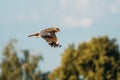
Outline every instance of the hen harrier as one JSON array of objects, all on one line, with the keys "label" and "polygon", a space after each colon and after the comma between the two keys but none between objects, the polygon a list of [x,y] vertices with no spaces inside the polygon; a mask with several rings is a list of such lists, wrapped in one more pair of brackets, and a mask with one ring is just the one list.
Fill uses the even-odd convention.
[{"label": "hen harrier", "polygon": [[37,37],[41,37],[46,41],[47,41],[48,44],[52,47],[61,47],[61,46],[58,41],[57,37],[55,33],[59,32],[60,30],[61,29],[54,27],[50,27],[52,28],[48,28],[40,31],[40,32],[33,34],[29,35],[28,37],[36,36]]}]

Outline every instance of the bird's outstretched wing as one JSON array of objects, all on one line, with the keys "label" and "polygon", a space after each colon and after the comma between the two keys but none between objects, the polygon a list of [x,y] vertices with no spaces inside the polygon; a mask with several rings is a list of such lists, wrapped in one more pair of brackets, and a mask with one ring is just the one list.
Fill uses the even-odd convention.
[{"label": "bird's outstretched wing", "polygon": [[40,36],[46,41],[47,41],[48,44],[52,47],[61,47],[61,46],[58,41],[57,36],[56,37],[55,33],[46,33],[50,35]]},{"label": "bird's outstretched wing", "polygon": [[28,36],[29,37],[36,36],[37,37],[41,37],[46,41],[47,41],[48,44],[52,47],[61,47],[61,46],[58,41],[57,37],[55,33],[59,32],[60,30],[61,29],[54,27],[50,27],[52,28],[48,28],[43,30],[38,33],[33,34]]}]

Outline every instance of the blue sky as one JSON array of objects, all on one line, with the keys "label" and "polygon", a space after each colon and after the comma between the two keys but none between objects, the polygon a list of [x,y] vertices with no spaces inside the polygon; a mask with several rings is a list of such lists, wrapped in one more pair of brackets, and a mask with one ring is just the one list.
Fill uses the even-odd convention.
[{"label": "blue sky", "polygon": [[[17,50],[24,49],[28,49],[32,51],[32,52],[36,52],[36,55],[40,53],[44,58],[45,59],[41,62],[40,67],[41,68],[43,72],[52,70],[56,68],[56,67],[60,65],[61,58],[61,54],[62,54],[69,44],[74,43],[77,47],[78,43],[81,43],[85,41],[89,41],[92,37],[96,37],[100,36],[107,35],[111,38],[115,38],[117,39],[117,43],[120,44],[120,0],[0,0],[0,38],[1,36],[0,43],[0,51],[2,52],[3,48],[11,38],[15,38],[18,39]],[[61,30],[61,32],[57,33],[58,38],[60,43],[62,44],[62,48],[51,48],[43,39],[29,38],[27,37],[29,34],[37,32],[45,28],[52,27],[54,26],[58,26]]]}]

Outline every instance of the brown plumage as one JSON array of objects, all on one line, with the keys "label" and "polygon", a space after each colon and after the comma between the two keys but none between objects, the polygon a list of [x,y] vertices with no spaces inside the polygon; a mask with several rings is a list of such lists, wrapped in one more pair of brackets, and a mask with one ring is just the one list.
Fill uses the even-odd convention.
[{"label": "brown plumage", "polygon": [[61,29],[54,27],[50,27],[52,28],[49,28],[42,30],[38,33],[32,34],[27,37],[37,36],[35,37],[41,37],[46,41],[47,41],[48,44],[52,47],[61,47],[61,46],[58,41],[57,37],[55,33],[59,32],[60,30]]}]

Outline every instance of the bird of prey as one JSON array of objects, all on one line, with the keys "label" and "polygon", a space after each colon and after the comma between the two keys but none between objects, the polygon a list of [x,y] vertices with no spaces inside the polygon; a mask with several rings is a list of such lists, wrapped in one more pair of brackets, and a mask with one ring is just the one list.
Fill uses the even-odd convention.
[{"label": "bird of prey", "polygon": [[46,41],[47,41],[48,44],[52,47],[61,47],[61,46],[58,41],[56,34],[56,33],[60,31],[60,29],[56,27],[52,27],[45,29],[40,31],[40,32],[33,34],[29,35],[28,37],[36,36],[36,37],[40,38],[41,37]]}]

